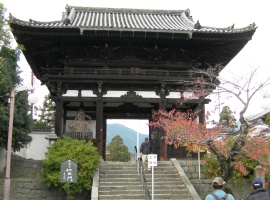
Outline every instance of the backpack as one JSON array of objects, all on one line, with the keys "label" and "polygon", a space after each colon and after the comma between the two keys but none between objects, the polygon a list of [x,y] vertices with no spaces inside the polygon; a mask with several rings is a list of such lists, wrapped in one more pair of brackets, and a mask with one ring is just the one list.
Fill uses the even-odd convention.
[{"label": "backpack", "polygon": [[212,193],[211,195],[217,200],[226,200],[228,196],[227,192],[225,195],[225,196],[220,199],[219,198],[216,194]]}]

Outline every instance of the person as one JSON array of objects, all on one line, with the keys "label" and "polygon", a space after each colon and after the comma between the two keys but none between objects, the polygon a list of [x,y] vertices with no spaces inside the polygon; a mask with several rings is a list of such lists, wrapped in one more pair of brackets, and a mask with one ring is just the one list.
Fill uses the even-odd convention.
[{"label": "person", "polygon": [[212,182],[212,186],[214,190],[213,193],[207,195],[205,199],[206,200],[235,200],[235,198],[230,194],[224,192],[225,187],[226,183],[223,179],[222,177],[215,177]]},{"label": "person", "polygon": [[150,154],[151,154],[151,145],[148,138],[146,137],[144,142],[141,144],[140,151],[142,159],[143,164],[143,168],[146,169],[146,166],[148,166],[147,169],[149,171],[152,169],[149,167],[147,161],[146,163],[147,159],[147,155]]},{"label": "person", "polygon": [[252,182],[251,186],[252,190],[251,194],[248,196],[246,200],[270,200],[269,193],[262,187],[264,186],[262,180],[259,178],[255,178]]}]

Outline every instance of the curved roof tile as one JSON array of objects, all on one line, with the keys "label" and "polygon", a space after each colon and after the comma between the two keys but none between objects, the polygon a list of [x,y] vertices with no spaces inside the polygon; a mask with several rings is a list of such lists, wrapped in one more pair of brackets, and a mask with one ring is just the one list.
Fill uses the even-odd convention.
[{"label": "curved roof tile", "polygon": [[255,23],[243,28],[234,29],[234,25],[224,28],[219,28],[196,25],[193,21],[191,16],[189,16],[189,10],[153,10],[131,9],[103,8],[80,7],[72,6],[67,6],[66,9],[65,17],[59,21],[41,22],[30,19],[28,22],[16,18],[11,15],[9,21],[14,24],[25,26],[41,28],[79,28],[101,30],[107,29],[114,30],[122,30],[129,31],[135,30],[142,31],[146,31],[150,30],[155,31],[160,31],[171,32],[173,31],[207,33],[216,33],[225,34],[246,32],[251,31],[257,28]]}]

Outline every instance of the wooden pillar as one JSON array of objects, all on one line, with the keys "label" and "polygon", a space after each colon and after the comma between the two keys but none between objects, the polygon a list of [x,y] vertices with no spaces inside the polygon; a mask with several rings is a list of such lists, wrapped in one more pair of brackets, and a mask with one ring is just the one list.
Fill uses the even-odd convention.
[{"label": "wooden pillar", "polygon": [[[165,136],[165,134],[164,130],[160,129],[158,130],[159,134],[158,134],[160,137],[160,161],[166,161],[167,159],[167,145],[166,141],[161,137]],[[159,109],[162,110],[166,110],[166,96],[167,94],[166,87],[163,83],[160,90],[160,94]]]},{"label": "wooden pillar", "polygon": [[206,122],[205,117],[205,105],[203,102],[198,105],[198,109],[200,110],[199,115],[199,123],[203,123],[202,124]]},{"label": "wooden pillar", "polygon": [[96,111],[96,133],[97,141],[98,151],[100,155],[103,159],[105,159],[104,144],[104,138],[103,131],[104,133],[103,126],[103,106],[102,89],[102,83],[99,83],[98,85],[97,94]]},{"label": "wooden pillar", "polygon": [[[157,154],[157,159],[160,160],[160,137],[158,129],[151,126],[149,126],[149,136],[151,144],[152,152],[153,154]],[[150,124],[152,120],[153,119],[150,119]]]},{"label": "wooden pillar", "polygon": [[107,137],[106,136],[107,130],[107,126],[106,119],[103,119],[103,155],[102,156],[105,161],[106,159],[106,143]]},{"label": "wooden pillar", "polygon": [[66,103],[63,103],[63,128],[62,132],[65,133],[66,133],[66,129],[67,117],[67,112]]},{"label": "wooden pillar", "polygon": [[56,104],[55,121],[55,133],[58,137],[62,137],[63,133],[63,106],[62,97],[57,97]]}]

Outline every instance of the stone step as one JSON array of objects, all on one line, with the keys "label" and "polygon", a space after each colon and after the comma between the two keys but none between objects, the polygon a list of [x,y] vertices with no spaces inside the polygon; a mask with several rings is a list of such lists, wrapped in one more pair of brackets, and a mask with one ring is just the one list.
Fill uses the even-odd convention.
[{"label": "stone step", "polygon": [[[179,178],[169,178],[165,177],[161,178],[154,177],[154,182],[161,182],[165,183],[174,182],[178,182],[179,184],[183,184],[183,180],[182,182],[181,178],[177,177]],[[152,178],[150,177],[146,177],[146,181],[148,182],[151,182],[152,180]]]},{"label": "stone step", "polygon": [[100,178],[137,178],[140,176],[137,174],[102,174],[101,173]]},{"label": "stone step", "polygon": [[122,173],[129,174],[138,174],[137,169],[130,169],[126,170],[124,169],[120,170],[122,169],[117,170],[113,169],[115,170],[108,169],[104,170],[105,169],[101,169],[100,172],[101,176],[103,174],[124,174]]},{"label": "stone step", "polygon": [[103,183],[109,182],[113,183],[113,182],[117,183],[119,182],[130,183],[128,182],[138,183],[138,181],[140,181],[139,177],[135,178],[104,178],[101,180],[99,181]]},{"label": "stone step", "polygon": [[[168,167],[155,167],[154,170],[154,172],[159,173],[173,173],[171,172],[176,173],[178,173],[174,170],[176,169],[172,167],[166,168]],[[144,169],[144,172],[148,172],[148,169]],[[152,171],[152,168],[150,168],[150,171]]]},{"label": "stone step", "polygon": [[[175,190],[173,189],[180,190],[186,190],[186,186],[183,184],[177,185],[179,184],[158,184],[154,183],[154,189],[162,190],[164,189],[168,190],[166,189]],[[148,189],[151,189],[152,187],[152,183],[147,183]]]},{"label": "stone step", "polygon": [[[100,174],[100,178],[136,178],[140,176],[137,174],[127,174],[123,172],[123,174],[117,173],[119,174],[112,174],[114,173],[106,174],[108,173],[104,174]],[[178,178],[179,180],[179,175],[177,174],[158,174],[154,173],[154,178],[157,179],[169,179]],[[148,178],[148,177],[151,178],[152,176],[152,174],[145,174],[145,177]]]},{"label": "stone step", "polygon": [[[118,200],[123,199],[135,199],[140,200],[140,199],[144,200],[145,199],[144,192],[143,190],[141,194],[128,194],[124,196],[121,194],[115,194],[101,195],[99,196],[99,200],[116,199]],[[189,196],[191,195],[181,194],[154,194],[154,199],[156,200],[171,199],[180,200],[178,199],[185,200],[189,200],[193,199]],[[150,194],[151,196],[151,193]]]},{"label": "stone step", "polygon": [[142,192],[138,194],[133,194],[125,195],[125,196],[121,194],[118,194],[114,195],[116,194],[109,195],[111,194],[107,195],[106,194],[104,195],[99,195],[99,200],[107,200],[116,199],[118,200],[123,199],[127,200],[125,199],[129,199],[136,200],[134,199],[140,200],[144,200],[145,198],[144,191],[140,191]]},{"label": "stone step", "polygon": [[[110,184],[99,186],[99,190],[101,191],[116,190],[133,190],[131,189],[141,190],[142,188],[143,187],[139,184],[135,185],[136,184],[130,185],[112,185],[112,183],[109,185]],[[174,185],[169,184],[163,185],[165,184],[158,184],[154,183],[154,189],[161,190],[180,190],[178,191],[186,190],[186,189],[185,185],[181,184],[180,185],[172,184]],[[150,190],[152,187],[152,183],[147,185]]]},{"label": "stone step", "polygon": [[[181,176],[175,171],[170,171],[166,173],[161,172],[157,172],[155,169],[154,174],[154,176],[160,176],[164,175],[162,176],[173,177],[177,177],[177,178]],[[152,171],[144,171],[145,176],[152,176]]]},{"label": "stone step", "polygon": [[[172,189],[168,188],[159,189],[154,186],[154,193],[157,194],[167,194],[165,193],[174,194],[179,194],[183,195],[181,194],[189,195],[188,190],[187,192],[186,188],[181,189],[177,188]],[[152,191],[152,187],[150,186],[149,185],[148,189],[151,195]],[[168,190],[169,189],[171,190]]]},{"label": "stone step", "polygon": [[112,191],[127,190],[141,190],[142,188],[142,186],[138,184],[137,185],[133,184],[134,185],[118,185],[120,186],[114,185],[107,185],[99,186],[99,191]]},{"label": "stone step", "polygon": [[136,166],[136,165],[135,161],[134,163],[128,162],[112,162],[104,161],[106,162],[102,162],[101,165],[102,167],[111,166]]},{"label": "stone step", "polygon": [[121,194],[126,196],[127,195],[140,194],[144,192],[145,191],[141,189],[141,188],[137,190],[132,188],[133,189],[127,190],[118,190],[104,191],[100,191],[99,195],[119,195]]},{"label": "stone step", "polygon": [[112,181],[104,182],[106,181],[100,181],[100,185],[105,186],[131,186],[135,184],[140,183],[140,180],[135,181],[137,182],[133,181],[135,182],[129,181],[131,182],[120,181],[116,182]]}]

